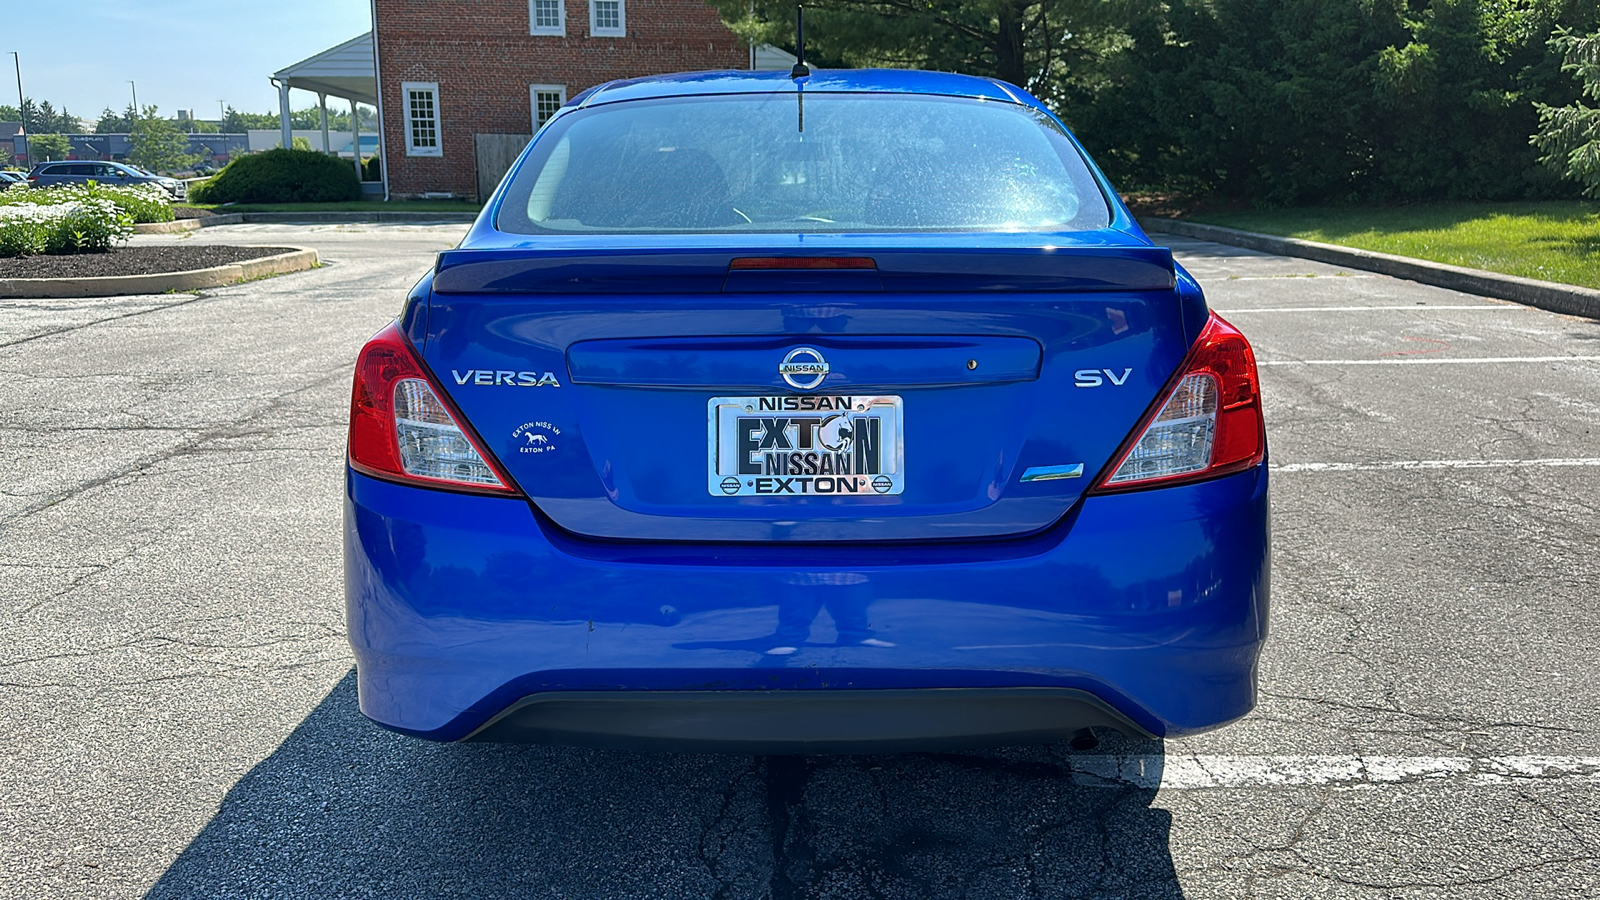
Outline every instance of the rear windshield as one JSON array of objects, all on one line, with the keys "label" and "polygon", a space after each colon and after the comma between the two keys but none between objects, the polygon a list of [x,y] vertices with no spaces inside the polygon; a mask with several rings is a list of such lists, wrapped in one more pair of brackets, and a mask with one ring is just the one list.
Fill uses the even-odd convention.
[{"label": "rear windshield", "polygon": [[499,230],[516,233],[803,232],[1028,230],[1075,231],[1107,226],[1109,209],[1077,148],[1047,114],[1012,103],[928,96],[823,93],[806,95],[774,94],[679,98],[621,103],[573,113],[556,119],[511,181],[496,221]]}]

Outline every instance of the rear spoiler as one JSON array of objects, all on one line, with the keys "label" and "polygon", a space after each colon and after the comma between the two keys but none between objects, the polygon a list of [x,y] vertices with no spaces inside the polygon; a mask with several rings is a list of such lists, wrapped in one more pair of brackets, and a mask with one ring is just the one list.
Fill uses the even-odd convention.
[{"label": "rear spoiler", "polygon": [[[1155,247],[1055,247],[933,250],[898,248],[873,249],[854,246],[844,252],[830,248],[801,252],[760,249],[598,249],[590,251],[525,249],[448,250],[439,254],[432,291],[447,294],[680,294],[845,291],[940,293],[1003,291],[1039,292],[1170,291],[1177,285],[1170,249]],[[869,259],[873,265],[837,269],[734,269],[734,259],[841,256]]]}]

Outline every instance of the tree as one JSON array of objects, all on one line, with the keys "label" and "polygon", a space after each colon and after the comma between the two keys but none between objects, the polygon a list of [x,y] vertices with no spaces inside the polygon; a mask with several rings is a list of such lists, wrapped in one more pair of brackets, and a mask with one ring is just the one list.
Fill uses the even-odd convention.
[{"label": "tree", "polygon": [[1264,206],[1405,200],[1496,200],[1558,196],[1563,188],[1539,163],[1523,136],[1536,129],[1535,101],[1560,102],[1569,95],[1545,41],[1557,25],[1594,27],[1596,4],[1538,0],[1492,3],[1475,0],[1170,0],[1163,14],[1129,27],[1129,44],[1103,73],[1105,87],[1061,108],[1098,160],[1121,186],[1218,194]]},{"label": "tree", "polygon": [[[1581,183],[1587,196],[1600,198],[1600,109],[1587,107],[1580,99],[1571,105],[1559,107],[1536,103],[1539,117],[1539,130],[1530,140],[1544,154],[1540,161],[1566,178]],[[1574,35],[1570,30],[1562,29],[1550,40],[1550,46],[1563,56],[1562,71],[1575,74],[1581,83],[1583,96],[1600,101],[1600,31],[1585,37]]]},{"label": "tree", "polygon": [[279,125],[279,120],[276,114],[241,113],[229,105],[225,111],[222,123],[222,132],[232,134],[238,134],[253,130],[276,129]]},{"label": "tree", "polygon": [[28,137],[28,144],[34,161],[49,161],[66,159],[71,153],[70,143],[64,135],[58,134],[35,134]]},{"label": "tree", "polygon": [[[1086,75],[1096,59],[1115,47],[1126,23],[1159,7],[1156,0],[832,0],[814,0],[806,5],[807,61],[831,65],[925,68],[996,77],[1034,91],[1045,99],[1061,85]],[[787,0],[737,0],[712,0],[732,29],[749,39],[794,48],[795,4]]]},{"label": "tree", "polygon": [[194,165],[200,157],[187,153],[188,140],[173,121],[158,117],[157,106],[146,106],[142,115],[130,132],[130,148],[127,155],[127,161],[153,171],[170,171],[186,169]]},{"label": "tree", "polygon": [[96,125],[95,134],[122,134],[131,132],[139,114],[130,103],[122,114],[117,114],[109,107],[104,109]]}]

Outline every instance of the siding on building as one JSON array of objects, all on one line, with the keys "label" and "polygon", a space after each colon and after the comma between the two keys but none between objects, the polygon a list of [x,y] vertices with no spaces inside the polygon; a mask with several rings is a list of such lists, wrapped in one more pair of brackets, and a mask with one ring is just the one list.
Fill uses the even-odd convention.
[{"label": "siding on building", "polygon": [[[590,0],[565,0],[565,36],[531,35],[530,0],[375,0],[375,27],[383,117],[385,158],[391,196],[400,198],[441,191],[465,197],[477,195],[474,134],[526,134],[534,129],[530,85],[561,85],[567,98],[605,81],[678,71],[749,68],[749,46],[723,25],[718,14],[701,0],[625,0],[625,37],[590,37]],[[408,155],[403,83],[437,84],[438,156]]]}]

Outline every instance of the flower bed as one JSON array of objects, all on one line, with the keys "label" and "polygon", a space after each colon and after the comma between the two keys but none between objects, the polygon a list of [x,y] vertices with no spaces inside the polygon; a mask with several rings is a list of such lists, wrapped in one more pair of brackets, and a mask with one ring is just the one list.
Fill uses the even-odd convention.
[{"label": "flower bed", "polygon": [[17,204],[0,206],[0,256],[23,256],[32,254],[102,252],[126,240],[133,232],[133,219],[108,199],[89,199],[71,203],[48,205]]},{"label": "flower bed", "polygon": [[101,252],[109,250],[128,239],[136,222],[166,222],[174,219],[170,203],[163,191],[151,186],[109,186],[91,183],[43,188],[15,186],[0,193],[0,256]]},{"label": "flower bed", "polygon": [[174,216],[169,195],[162,189],[153,185],[114,186],[91,182],[86,184],[71,184],[40,188],[16,185],[0,193],[0,207],[15,205],[55,206],[94,199],[110,201],[130,216],[135,223],[173,222]]}]

